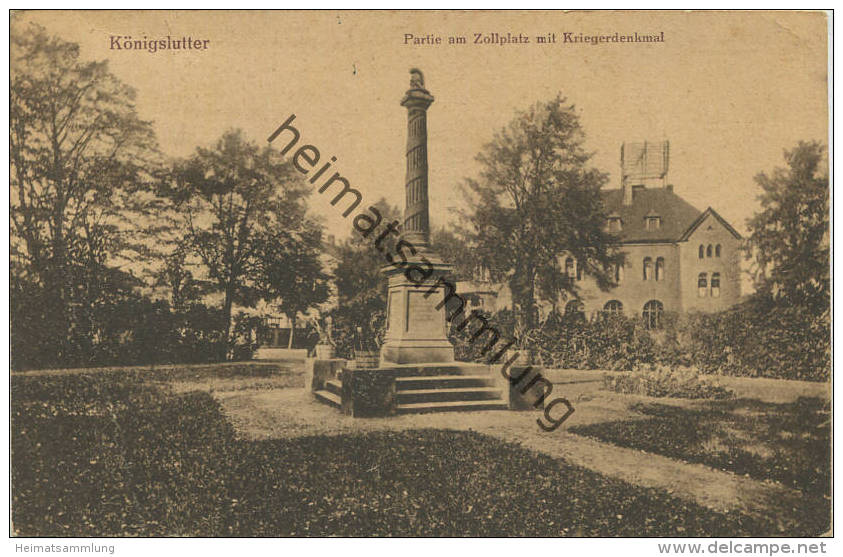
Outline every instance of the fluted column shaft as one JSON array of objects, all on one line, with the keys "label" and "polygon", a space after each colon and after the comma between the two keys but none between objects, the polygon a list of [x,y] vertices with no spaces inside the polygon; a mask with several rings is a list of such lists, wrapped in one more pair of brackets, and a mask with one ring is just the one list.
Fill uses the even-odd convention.
[{"label": "fluted column shaft", "polygon": [[420,88],[413,88],[407,92],[401,104],[407,108],[408,120],[406,156],[405,202],[404,221],[404,237],[415,244],[428,245],[429,241],[428,171],[427,154],[427,126],[426,119],[427,109],[434,100],[427,90]]}]

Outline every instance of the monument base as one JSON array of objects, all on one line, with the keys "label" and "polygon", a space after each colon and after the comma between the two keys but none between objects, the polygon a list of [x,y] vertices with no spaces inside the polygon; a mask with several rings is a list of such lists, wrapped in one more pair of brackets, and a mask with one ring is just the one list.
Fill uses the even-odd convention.
[{"label": "monument base", "polygon": [[387,341],[381,348],[381,365],[396,364],[409,364],[439,362],[454,362],[454,348],[447,339],[438,340],[404,339],[402,340]]},{"label": "monument base", "polygon": [[448,338],[448,325],[446,317],[446,309],[443,303],[446,295],[444,282],[438,280],[448,275],[452,269],[451,265],[443,264],[432,252],[425,252],[426,261],[433,273],[421,284],[409,280],[401,268],[385,267],[383,271],[388,277],[387,329],[380,357],[381,366],[400,364],[442,363],[454,361],[454,349]]}]

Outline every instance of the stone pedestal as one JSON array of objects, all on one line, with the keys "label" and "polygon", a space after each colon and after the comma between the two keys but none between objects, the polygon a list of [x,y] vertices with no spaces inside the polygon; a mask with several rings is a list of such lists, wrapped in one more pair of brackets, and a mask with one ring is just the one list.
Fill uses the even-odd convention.
[{"label": "stone pedestal", "polygon": [[356,417],[377,417],[394,415],[397,407],[395,376],[390,370],[374,369],[345,369],[340,372],[340,377],[342,385],[341,400],[341,409],[344,414]]},{"label": "stone pedestal", "polygon": [[445,306],[437,308],[443,302],[445,295],[445,288],[440,282],[437,286],[438,277],[447,275],[452,268],[442,263],[433,264],[435,274],[421,286],[408,280],[401,269],[387,268],[384,271],[388,279],[387,331],[381,351],[381,367],[392,364],[445,363],[454,362],[454,349],[448,339],[448,328]]}]

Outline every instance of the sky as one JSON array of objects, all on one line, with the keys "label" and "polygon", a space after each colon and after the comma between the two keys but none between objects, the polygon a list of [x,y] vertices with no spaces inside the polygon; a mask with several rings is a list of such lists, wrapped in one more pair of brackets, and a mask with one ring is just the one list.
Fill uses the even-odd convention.
[{"label": "sky", "polygon": [[[457,185],[479,171],[474,156],[518,111],[562,93],[579,111],[593,165],[611,175],[608,187],[619,187],[620,145],[625,141],[670,141],[669,181],[677,193],[700,210],[711,206],[744,235],[746,220],[758,210],[755,174],[784,165],[783,151],[803,139],[828,142],[827,15],[805,12],[346,12],[312,12],[85,12],[16,12],[12,20],[37,22],[63,39],[79,43],[83,60],[109,60],[110,71],[136,89],[139,116],[152,121],[163,153],[176,157],[188,156],[198,145],[209,146],[229,128],[242,128],[249,138],[261,143],[293,113],[302,141],[315,145],[324,156],[337,156],[333,167],[363,193],[365,203],[382,197],[402,206],[405,164],[406,110],[398,104],[409,84],[409,68],[423,69],[426,87],[436,99],[428,113],[431,224],[443,226],[462,202]],[[165,38],[207,40],[208,49],[151,52],[113,49],[111,37]],[[563,43],[565,34],[665,34],[663,44]],[[334,235],[344,236],[350,224],[325,198],[314,194],[310,205]],[[475,33],[530,36],[529,44],[473,44]],[[405,35],[442,37],[441,45],[405,45]],[[556,44],[536,44],[535,36],[556,33]],[[450,36],[465,36],[468,44],[447,45]]]}]

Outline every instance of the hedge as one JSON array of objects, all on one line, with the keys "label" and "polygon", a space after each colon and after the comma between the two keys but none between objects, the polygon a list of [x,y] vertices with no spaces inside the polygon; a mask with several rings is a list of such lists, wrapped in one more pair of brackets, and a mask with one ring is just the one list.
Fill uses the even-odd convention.
[{"label": "hedge", "polygon": [[[817,381],[829,381],[831,368],[830,327],[827,314],[816,317],[798,307],[777,305],[764,300],[752,300],[720,313],[663,314],[659,329],[648,330],[641,318],[618,315],[597,315],[588,320],[581,316],[550,316],[540,328],[532,332],[530,347],[535,351],[540,363],[548,367],[605,370],[631,370],[658,365],[670,367],[693,367],[704,373],[737,376],[765,377]],[[489,334],[472,342],[471,335],[477,326],[476,321],[459,332],[453,323],[451,337],[458,359],[481,361]],[[508,309],[486,317],[504,338],[513,338],[514,318]]]}]

